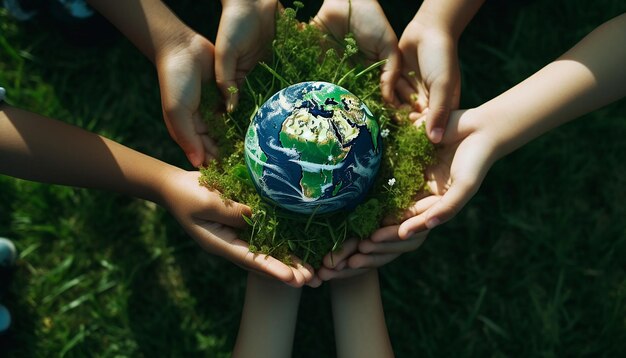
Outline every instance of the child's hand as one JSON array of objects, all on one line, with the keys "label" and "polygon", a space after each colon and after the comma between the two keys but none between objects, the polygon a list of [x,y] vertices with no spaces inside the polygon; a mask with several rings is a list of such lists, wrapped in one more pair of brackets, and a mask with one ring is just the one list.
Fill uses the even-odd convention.
[{"label": "child's hand", "polygon": [[248,72],[252,70],[265,53],[274,35],[275,13],[278,5],[277,0],[222,0],[223,8],[216,40],[216,61],[215,65],[216,81],[225,99],[227,111],[231,112],[238,103],[238,94],[230,92],[231,87],[239,88]]},{"label": "child's hand", "polygon": [[291,286],[300,287],[306,284],[313,286],[319,285],[319,281],[314,275],[313,269],[309,266],[296,262],[295,266],[289,266],[270,256],[251,253],[248,248],[248,243],[238,239],[234,228],[246,226],[243,215],[250,216],[250,208],[244,205],[236,202],[225,203],[217,192],[210,191],[198,183],[199,173],[177,170],[163,179],[163,186],[162,195],[163,205],[172,213],[188,234],[194,238],[204,250],[210,253],[221,256],[248,270],[270,276]]},{"label": "child's hand", "polygon": [[425,241],[428,231],[421,232],[416,234],[411,238],[406,240],[400,240],[398,236],[398,225],[382,227],[373,233],[371,238],[361,240],[354,238],[346,240],[340,250],[329,253],[324,257],[322,267],[318,269],[317,275],[320,280],[327,281],[333,279],[347,278],[365,273],[374,268],[380,267],[394,260],[402,254],[416,250]]},{"label": "child's hand", "polygon": [[398,227],[398,236],[402,239],[410,238],[414,233],[431,229],[455,216],[478,190],[488,170],[500,155],[496,142],[499,128],[489,125],[489,120],[485,118],[475,118],[472,111],[453,111],[447,129],[437,151],[437,164],[427,169],[426,175],[431,194],[417,201],[405,214],[405,221]]},{"label": "child's hand", "polygon": [[398,50],[398,40],[383,11],[376,0],[351,0],[352,8],[348,0],[325,0],[313,21],[319,27],[339,40],[343,40],[348,33],[353,33],[361,52],[365,55],[367,60],[373,62],[381,60],[388,60],[382,67],[381,80],[381,90],[383,98],[390,103],[394,103],[394,84],[397,78],[400,65],[400,56]]},{"label": "child's hand", "polygon": [[196,34],[187,41],[182,41],[178,46],[174,46],[162,52],[156,60],[164,117],[170,135],[180,146],[193,166],[197,167],[218,156],[217,147],[212,139],[208,135],[208,128],[199,111],[202,84],[213,77],[213,65],[214,47],[212,43],[202,36]]},{"label": "child's hand", "polygon": [[426,126],[427,134],[432,142],[439,143],[445,131],[451,110],[458,108],[460,97],[460,72],[457,51],[457,44],[452,35],[443,30],[422,24],[417,19],[413,19],[407,26],[400,39],[399,46],[402,56],[402,69],[396,85],[396,91],[402,102],[412,104],[415,110],[426,115]]}]

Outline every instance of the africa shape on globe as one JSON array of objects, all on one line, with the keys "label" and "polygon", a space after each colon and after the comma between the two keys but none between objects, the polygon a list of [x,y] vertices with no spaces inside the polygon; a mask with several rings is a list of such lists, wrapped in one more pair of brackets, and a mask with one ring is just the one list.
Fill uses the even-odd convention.
[{"label": "africa shape on globe", "polygon": [[275,94],[258,109],[247,131],[245,141],[245,161],[258,192],[264,197],[279,206],[291,211],[306,214],[313,213],[326,213],[346,208],[352,208],[362,201],[374,180],[380,165],[382,150],[382,141],[377,120],[360,99],[342,87],[326,82],[302,82],[283,89]]}]

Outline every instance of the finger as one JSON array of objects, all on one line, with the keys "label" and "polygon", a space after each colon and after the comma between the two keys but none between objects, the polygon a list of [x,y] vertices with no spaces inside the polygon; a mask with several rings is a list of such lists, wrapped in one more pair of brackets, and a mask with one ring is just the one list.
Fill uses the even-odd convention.
[{"label": "finger", "polygon": [[201,141],[202,141],[205,152],[204,164],[206,164],[213,160],[218,160],[219,158],[219,152],[218,147],[214,140],[210,137],[207,135],[201,135]]},{"label": "finger", "polygon": [[440,200],[440,196],[431,195],[417,201],[409,208],[403,213],[403,219],[405,220],[411,217],[416,216],[424,212],[432,207],[436,203]]},{"label": "finger", "polygon": [[217,192],[207,190],[202,205],[203,211],[196,214],[199,220],[215,222],[231,227],[245,227],[246,222],[242,216],[251,217],[251,209],[246,205],[231,200],[226,202]]},{"label": "finger", "polygon": [[346,269],[339,271],[328,269],[321,269],[318,271],[318,275],[323,281],[327,281],[337,279],[343,279],[356,276],[361,275],[371,270],[369,269]]},{"label": "finger", "polygon": [[332,251],[325,255],[323,259],[323,265],[328,268],[335,269],[337,265],[343,261],[357,250],[358,242],[359,240],[355,238],[352,238],[345,240],[341,247],[337,251]]},{"label": "finger", "polygon": [[[353,270],[365,271],[373,268],[377,268],[383,266],[397,258],[401,254],[394,253],[396,254],[357,254],[352,256],[349,260],[348,266]],[[349,271],[348,269],[343,271]]]},{"label": "finger", "polygon": [[290,266],[294,274],[294,279],[289,284],[295,287],[301,287],[311,281],[315,277],[314,270],[309,264],[304,264],[298,257],[292,257],[293,264]]},{"label": "finger", "polygon": [[238,91],[234,91],[233,89],[238,89],[237,80],[237,56],[228,49],[224,49],[220,44],[216,46],[215,57],[215,71],[216,83],[222,94],[225,101],[227,112],[232,112],[238,103],[239,96]]},{"label": "finger", "polygon": [[398,232],[401,238],[409,237],[415,232],[431,229],[451,219],[467,202],[475,193],[477,189],[473,185],[467,184],[463,181],[456,180],[450,187],[446,193],[425,212],[422,214],[407,220],[400,225]]},{"label": "finger", "polygon": [[210,160],[218,158],[218,147],[215,141],[209,135],[209,129],[208,124],[201,116],[197,111],[193,116],[193,120],[194,128],[195,132],[200,139],[201,140],[205,155],[203,164],[207,164]]},{"label": "finger", "polygon": [[249,244],[242,240],[238,239],[236,233],[231,228],[215,222],[204,222],[200,225],[197,225],[192,235],[200,245],[205,250],[223,257],[232,262],[249,270],[265,274],[286,283],[294,280],[292,269],[282,262],[270,256],[250,252],[249,248]]},{"label": "finger", "polygon": [[367,240],[362,241],[359,245],[359,252],[363,254],[388,254],[401,253],[413,251],[423,244],[428,234],[428,230],[414,235],[410,238],[406,240],[400,240],[399,237],[396,241],[377,243]]},{"label": "finger", "polygon": [[456,91],[454,83],[446,82],[444,83],[435,83],[430,87],[428,104],[429,112],[427,116],[426,123],[427,134],[430,140],[436,144],[441,142],[445,131],[452,107],[458,105],[454,99]]},{"label": "finger", "polygon": [[292,269],[293,279],[287,282],[286,283],[291,286],[297,288],[301,287],[305,284],[306,280],[304,276],[304,274],[298,267],[290,266],[291,271]]},{"label": "finger", "polygon": [[386,102],[391,104],[395,103],[395,98],[394,94],[395,90],[395,85],[399,77],[401,60],[400,54],[397,48],[397,40],[394,35],[390,45],[385,48],[379,56],[382,59],[386,59],[387,61],[383,66],[380,80],[381,92],[383,98]]},{"label": "finger", "polygon": [[394,241],[399,240],[398,231],[399,225],[395,225],[389,226],[382,227],[374,232],[370,237],[369,240],[373,242],[383,242]]},{"label": "finger", "polygon": [[165,110],[164,115],[165,122],[170,135],[183,150],[191,164],[195,167],[201,166],[205,157],[204,146],[200,137],[196,133],[192,118],[183,118],[177,117]]},{"label": "finger", "polygon": [[323,280],[316,275],[311,281],[307,282],[307,284],[306,285],[312,288],[315,288],[320,287],[323,282]]}]

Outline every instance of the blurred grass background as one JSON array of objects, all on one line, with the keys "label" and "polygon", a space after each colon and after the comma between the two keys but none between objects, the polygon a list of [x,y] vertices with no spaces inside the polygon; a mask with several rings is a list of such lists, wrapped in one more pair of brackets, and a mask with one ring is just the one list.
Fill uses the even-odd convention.
[{"label": "blurred grass background", "polygon": [[[405,255],[382,269],[381,280],[387,323],[397,357],[502,357],[625,356],[626,346],[626,100],[622,100],[550,132],[495,164],[477,195],[453,221],[433,231],[421,250]],[[12,332],[0,337],[0,356],[19,357],[67,356],[229,357],[236,336],[244,293],[245,272],[230,263],[202,252],[165,210],[142,201],[108,193],[32,183],[0,176],[0,235],[14,239],[21,255],[8,295],[3,300],[15,317]],[[17,23],[0,9],[0,85],[6,87],[12,104],[92,130],[170,163],[189,168],[182,153],[168,135],[162,120],[157,80],[153,66],[122,36],[78,47],[47,22]],[[600,23],[626,11],[623,0],[546,0],[520,1],[488,0],[459,40],[463,77],[462,108],[474,107],[506,90],[564,52]],[[331,357],[335,355],[328,292],[324,287],[304,290],[293,357]],[[172,8],[195,29],[214,41],[220,10],[218,2],[171,1]],[[381,2],[398,35],[420,5],[397,0]],[[306,1],[303,20],[314,14],[321,1]]]}]

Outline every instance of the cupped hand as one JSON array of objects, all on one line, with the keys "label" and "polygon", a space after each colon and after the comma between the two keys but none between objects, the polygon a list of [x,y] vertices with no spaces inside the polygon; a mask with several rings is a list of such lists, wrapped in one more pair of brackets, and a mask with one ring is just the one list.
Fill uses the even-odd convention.
[{"label": "cupped hand", "polygon": [[417,233],[431,229],[455,216],[478,190],[486,174],[499,155],[494,141],[495,135],[489,131],[488,121],[474,117],[472,109],[467,111],[453,111],[444,136],[441,142],[436,149],[436,164],[426,170],[427,183],[430,190],[430,194],[420,199],[410,208],[405,213],[405,221],[398,227],[398,234],[401,239],[407,239]]},{"label": "cupped hand", "polygon": [[398,229],[399,225],[389,225],[381,228],[375,231],[370,238],[362,240],[355,238],[347,239],[339,250],[327,254],[323,260],[323,264],[317,271],[317,275],[319,279],[325,281],[350,277],[366,273],[372,269],[381,267],[391,262],[401,255],[415,250],[420,247],[427,237],[428,231],[421,232],[406,240],[401,240],[398,236]]},{"label": "cupped hand", "polygon": [[212,43],[202,36],[195,34],[189,39],[167,49],[156,61],[164,118],[170,135],[184,151],[188,159],[195,168],[217,157],[217,147],[215,143],[209,136],[208,126],[204,121],[199,111],[202,85],[213,77],[213,65],[214,47]]},{"label": "cupped hand", "polygon": [[413,19],[406,27],[399,41],[399,47],[402,58],[402,67],[399,78],[395,86],[397,95],[403,103],[410,103],[416,111],[426,115],[426,128],[429,139],[434,143],[439,143],[443,137],[451,111],[458,108],[460,99],[460,70],[457,52],[457,42],[452,35],[440,30],[423,25],[417,19]]},{"label": "cupped hand", "polygon": [[238,103],[238,93],[233,91],[232,88],[239,88],[245,77],[257,64],[260,59],[266,54],[269,45],[274,37],[275,19],[278,4],[277,0],[222,0],[223,7],[216,40],[216,52],[215,64],[216,82],[224,97],[227,111],[231,112]]},{"label": "cupped hand", "polygon": [[313,268],[309,264],[304,264],[295,257],[293,265],[287,265],[271,256],[250,252],[248,243],[238,238],[235,229],[246,225],[243,216],[251,216],[250,208],[245,205],[235,202],[224,202],[219,193],[209,190],[198,183],[199,173],[180,170],[176,170],[163,181],[165,187],[163,197],[164,206],[170,211],[185,230],[207,252],[223,257],[248,270],[272,277],[294,287],[301,287],[306,284],[314,287],[320,284],[319,278],[315,277]]},{"label": "cupped hand", "polygon": [[387,60],[383,66],[380,79],[382,96],[388,103],[394,103],[394,84],[399,74],[400,60],[397,37],[378,2],[374,0],[325,0],[312,22],[336,38],[343,40],[348,33],[352,33],[360,50],[369,62],[374,62],[382,60]]}]

